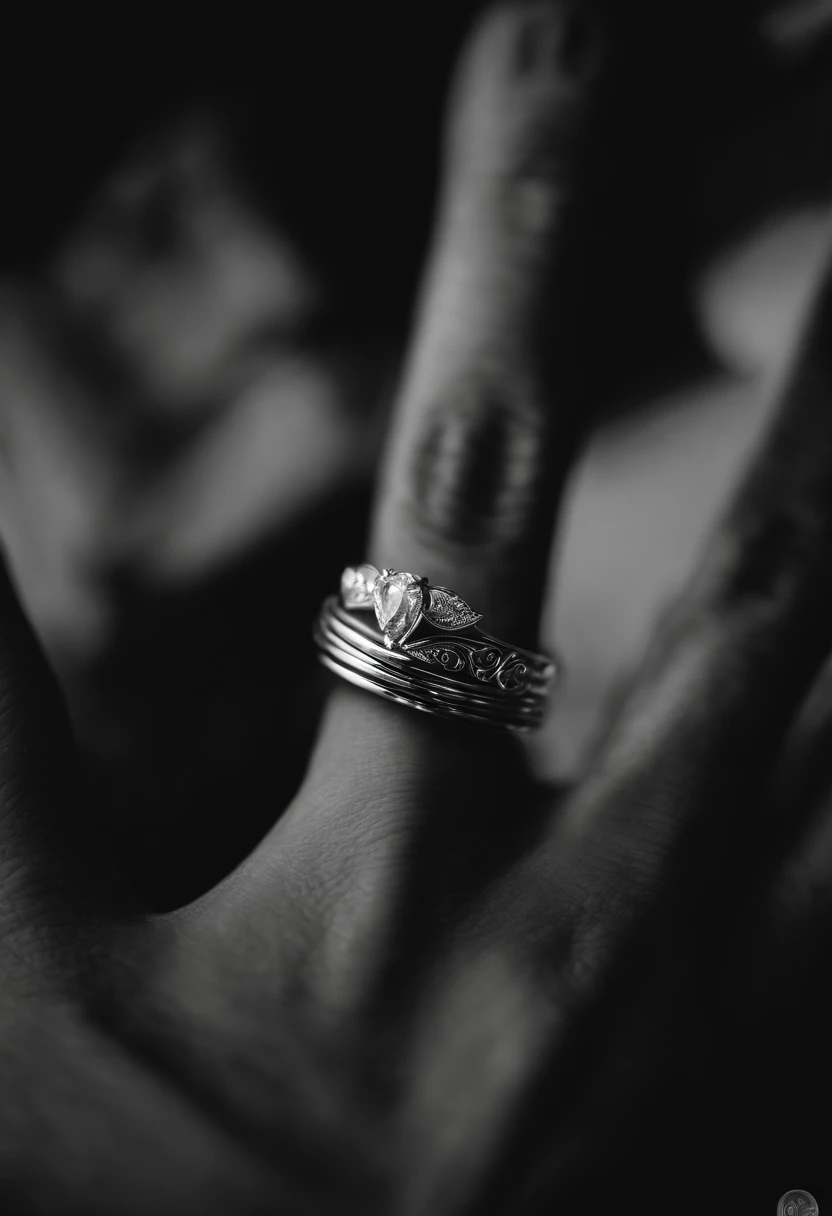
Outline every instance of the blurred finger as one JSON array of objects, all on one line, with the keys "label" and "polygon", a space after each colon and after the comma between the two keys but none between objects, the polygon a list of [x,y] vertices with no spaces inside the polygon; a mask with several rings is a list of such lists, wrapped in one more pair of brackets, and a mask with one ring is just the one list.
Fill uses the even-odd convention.
[{"label": "blurred finger", "polygon": [[74,745],[58,687],[22,612],[5,569],[0,564],[0,946],[7,948],[13,961],[28,957],[33,940],[42,955],[43,943],[36,928],[52,921],[64,926],[124,896],[109,869],[104,865],[81,812],[81,789],[76,770]]},{"label": "blurred finger", "polygon": [[769,972],[775,971],[775,963],[796,969],[808,952],[814,955],[819,966],[832,934],[832,794],[832,665],[828,661],[799,712],[773,776],[766,807],[771,823],[761,850],[761,886],[765,888],[765,903],[770,923],[769,938],[780,948],[770,953]]},{"label": "blurred finger", "polygon": [[662,626],[633,688],[559,829],[562,841],[578,842],[613,919],[636,897],[651,897],[659,890],[688,890],[683,878],[700,883],[706,872],[712,882],[720,867],[760,825],[747,816],[760,808],[762,787],[798,709],[832,646],[832,391],[832,277],[826,278],[783,393],[782,405],[689,586]]},{"label": "blurred finger", "polygon": [[489,14],[474,35],[460,69],[447,139],[446,178],[435,244],[424,287],[415,338],[394,414],[373,521],[370,557],[377,563],[426,575],[432,583],[450,586],[486,615],[488,628],[521,644],[535,639],[545,579],[554,513],[575,444],[583,406],[576,328],[581,280],[575,273],[575,203],[582,145],[598,58],[597,31],[584,6],[556,2],[500,9]]},{"label": "blurred finger", "polygon": [[[557,504],[582,426],[586,426],[586,313],[582,306],[587,270],[581,256],[579,191],[598,77],[598,30],[588,7],[555,2],[493,9],[475,30],[462,61],[452,102],[446,153],[446,177],[433,252],[427,272],[412,345],[393,417],[374,513],[369,557],[379,565],[412,572],[458,593],[483,617],[482,628],[516,645],[534,648]],[[438,746],[436,724],[341,685],[336,687],[307,785],[332,788],[332,758],[348,748],[364,784],[372,774],[373,757],[423,755]],[[476,757],[486,750],[510,751],[504,740],[472,735],[440,722],[438,729]],[[378,782],[390,784],[386,768]]]},{"label": "blurred finger", "polygon": [[[554,2],[502,7],[486,14],[464,54],[453,99],[447,145],[447,173],[433,254],[428,269],[413,342],[394,414],[373,519],[370,557],[379,565],[411,572],[460,594],[483,617],[482,628],[514,645],[535,645],[557,503],[582,425],[586,425],[586,316],[581,307],[584,267],[580,260],[579,188],[598,72],[598,32],[586,6]],[[517,780],[518,755],[514,740],[429,718],[339,684],[333,696],[302,798],[295,808],[330,806],[339,823],[329,839],[343,843],[347,826],[339,807],[357,786],[363,809],[362,832],[391,828],[405,837],[416,822],[391,795],[391,764],[424,831],[430,806],[473,804],[472,773],[493,781],[501,765]],[[279,834],[291,829],[291,814],[278,827]]]},{"label": "blurred finger", "polygon": [[[579,178],[598,72],[596,26],[584,24],[586,8],[556,2],[504,7],[485,15],[464,56],[453,102],[447,150],[447,178],[412,347],[396,406],[372,528],[369,559],[450,587],[483,614],[483,628],[519,646],[535,643],[556,504],[585,418],[586,318],[579,291],[586,282],[577,239]],[[299,874],[315,874],[314,888],[327,914],[338,904],[339,943],[362,941],[361,958],[370,958],[369,933],[388,934],[395,905],[427,919],[419,892],[429,880],[434,908],[480,873],[512,847],[508,838],[527,829],[521,814],[498,829],[488,823],[521,788],[522,772],[516,740],[397,707],[341,683],[337,684],[307,779],[296,801],[237,881],[240,890],[256,870],[265,879],[273,902],[277,885],[292,890]],[[405,877],[414,890],[412,901],[400,890]]]}]

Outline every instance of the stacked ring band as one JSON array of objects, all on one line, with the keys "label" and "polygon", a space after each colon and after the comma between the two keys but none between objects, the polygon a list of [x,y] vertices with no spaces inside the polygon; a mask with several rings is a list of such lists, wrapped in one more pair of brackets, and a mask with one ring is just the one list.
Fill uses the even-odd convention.
[{"label": "stacked ring band", "polygon": [[532,730],[541,724],[556,667],[548,657],[508,645],[476,627],[482,618],[464,600],[446,588],[430,586],[426,579],[389,569],[381,571],[367,564],[344,569],[340,595],[325,600],[314,630],[322,664],[351,683],[386,698],[431,713],[514,731]]}]

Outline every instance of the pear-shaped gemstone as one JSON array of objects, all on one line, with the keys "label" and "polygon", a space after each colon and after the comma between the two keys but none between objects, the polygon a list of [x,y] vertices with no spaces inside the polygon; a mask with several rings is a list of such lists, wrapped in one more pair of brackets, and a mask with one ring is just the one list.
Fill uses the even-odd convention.
[{"label": "pear-shaped gemstone", "polygon": [[373,590],[374,605],[377,619],[384,636],[385,645],[389,648],[394,643],[403,641],[415,626],[421,613],[423,601],[423,589],[418,580],[410,573],[392,572],[379,576]]}]

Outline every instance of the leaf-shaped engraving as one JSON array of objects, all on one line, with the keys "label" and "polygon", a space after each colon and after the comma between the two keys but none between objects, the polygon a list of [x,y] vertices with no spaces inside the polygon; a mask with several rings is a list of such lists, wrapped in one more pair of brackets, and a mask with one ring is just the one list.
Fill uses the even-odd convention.
[{"label": "leaf-shaped engraving", "polygon": [[444,588],[430,588],[428,603],[422,613],[430,623],[441,629],[448,630],[457,630],[471,625],[482,619],[482,614],[477,613],[459,596]]}]

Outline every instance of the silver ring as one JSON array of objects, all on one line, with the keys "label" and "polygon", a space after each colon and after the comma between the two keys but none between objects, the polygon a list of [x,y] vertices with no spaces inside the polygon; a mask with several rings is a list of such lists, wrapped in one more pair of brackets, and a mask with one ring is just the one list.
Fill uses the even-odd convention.
[{"label": "silver ring", "polygon": [[449,588],[431,586],[427,580],[408,573],[363,564],[343,570],[340,595],[327,598],[314,628],[322,664],[350,682],[385,698],[431,713],[513,731],[533,730],[543,719],[556,668],[550,657],[509,645],[478,628],[482,617]]}]

